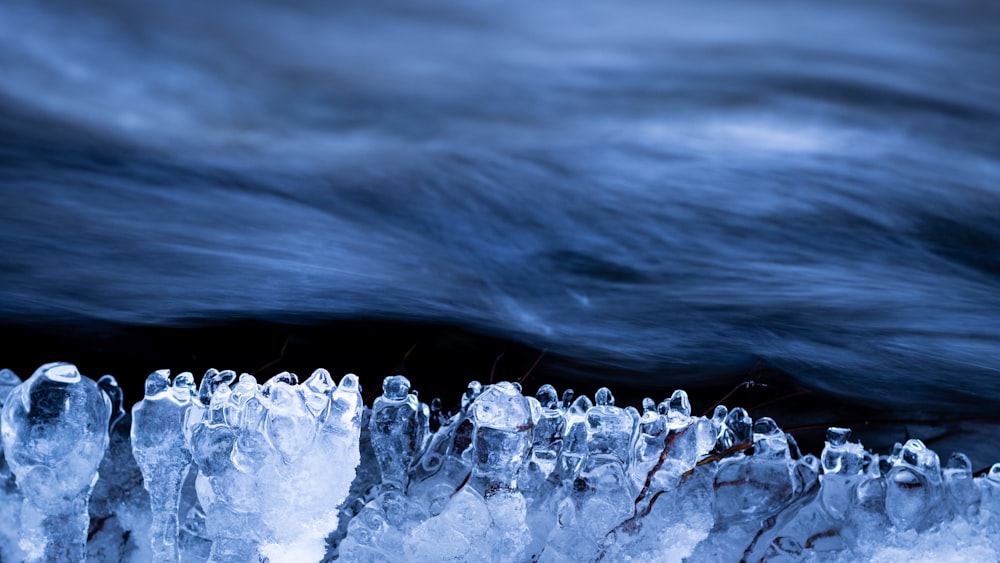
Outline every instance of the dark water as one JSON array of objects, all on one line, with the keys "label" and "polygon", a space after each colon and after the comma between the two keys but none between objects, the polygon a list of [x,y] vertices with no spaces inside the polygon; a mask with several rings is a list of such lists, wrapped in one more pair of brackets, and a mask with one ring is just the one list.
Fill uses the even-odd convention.
[{"label": "dark water", "polygon": [[424,355],[475,356],[483,380],[497,351],[511,351],[499,368],[522,374],[542,348],[549,353],[538,369],[634,389],[717,384],[722,389],[760,365],[826,397],[937,416],[991,416],[1000,397],[1000,8],[996,2],[634,2],[126,2],[6,2],[0,10],[0,310],[4,325],[4,362],[30,364],[41,351],[105,359],[141,353],[185,370],[236,333],[224,359],[275,357],[287,332],[330,354],[383,350],[388,371],[416,337]]}]

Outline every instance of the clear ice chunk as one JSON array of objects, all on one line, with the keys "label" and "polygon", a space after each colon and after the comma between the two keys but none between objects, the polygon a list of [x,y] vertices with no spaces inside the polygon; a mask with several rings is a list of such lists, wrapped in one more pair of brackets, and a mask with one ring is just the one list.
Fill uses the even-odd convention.
[{"label": "clear ice chunk", "polygon": [[[439,558],[467,561],[491,560],[511,563],[530,559],[527,552],[532,542],[532,531],[528,528],[526,500],[517,487],[516,478],[532,444],[533,409],[519,387],[509,382],[502,382],[482,388],[468,410],[474,429],[472,449],[473,461],[470,479],[447,503],[440,512],[417,526],[408,536],[403,552],[412,560],[429,560]],[[432,538],[450,538],[444,546]]]},{"label": "clear ice chunk", "polygon": [[383,381],[383,394],[375,399],[369,424],[371,443],[378,461],[382,477],[382,487],[405,491],[408,484],[408,471],[415,457],[421,448],[427,431],[423,421],[420,416],[420,406],[416,396],[410,393],[410,383],[403,375],[389,376]]},{"label": "clear ice chunk", "polygon": [[970,521],[974,520],[978,513],[980,502],[980,495],[973,478],[973,468],[971,460],[965,454],[953,452],[949,457],[942,471],[945,488],[948,500],[950,514],[960,516]]},{"label": "clear ice chunk", "polygon": [[890,458],[892,465],[886,476],[885,510],[891,522],[899,528],[922,530],[934,523],[936,510],[941,499],[942,488],[941,484],[942,478],[938,455],[930,450],[919,440],[911,439],[904,444],[897,454]]},{"label": "clear ice chunk", "polygon": [[[783,432],[767,423],[763,428],[767,433],[752,432],[755,450],[754,455],[729,457],[720,463],[715,479],[717,492],[716,503],[717,519],[722,522],[743,521],[756,521],[780,510],[791,497],[794,489],[790,472],[789,455]],[[749,416],[744,417],[740,413],[741,409],[735,409],[730,415],[731,428],[737,440],[743,440],[750,431]]]},{"label": "clear ice chunk", "polygon": [[691,416],[691,406],[689,398],[686,392],[682,390],[675,390],[671,396],[667,401],[667,423],[670,428],[679,428],[689,424]]},{"label": "clear ice chunk", "polygon": [[409,472],[416,456],[423,448],[429,424],[429,414],[411,390],[409,381],[402,375],[384,378],[382,395],[376,398],[367,420],[367,432],[373,456],[376,460],[381,483],[373,487],[377,492],[377,497],[371,492],[365,496],[373,497],[361,508],[354,511],[356,515],[348,529],[348,538],[339,546],[340,552],[346,559],[364,561],[385,558],[383,550],[392,551],[392,547],[401,543],[403,533],[427,517],[427,511],[405,494],[409,481]]},{"label": "clear ice chunk", "polygon": [[523,493],[536,500],[540,500],[547,496],[551,491],[559,457],[562,452],[567,423],[565,413],[560,407],[560,402],[554,388],[550,385],[543,385],[533,398],[529,398],[538,410],[538,418],[534,425],[528,460],[522,468],[518,480],[519,487]]},{"label": "clear ice chunk", "polygon": [[81,375],[73,364],[51,363],[42,366],[27,380],[13,389],[8,396],[2,410],[3,444],[6,459],[24,496],[21,518],[21,533],[19,545],[27,561],[85,561],[89,520],[88,501],[108,444],[108,426],[111,414],[111,402],[94,381]]},{"label": "clear ice chunk", "polygon": [[660,414],[653,399],[646,397],[643,401],[643,412],[640,417],[638,435],[630,473],[633,481],[638,488],[642,487],[651,471],[660,463],[661,454],[665,446],[665,442],[668,434],[667,425],[667,417]]},{"label": "clear ice chunk", "polygon": [[475,459],[472,475],[474,484],[483,494],[502,488],[511,488],[518,471],[523,464],[531,444],[533,423],[529,404],[525,397],[508,381],[489,386],[477,397],[471,409],[475,432],[474,445]]},{"label": "clear ice chunk", "polygon": [[471,449],[475,427],[471,417],[471,407],[475,399],[482,391],[482,384],[473,380],[462,397],[459,411],[448,419],[430,439],[411,468],[408,495],[414,498],[427,507],[430,515],[439,514],[455,491],[459,489],[464,481],[471,476]]},{"label": "clear ice chunk", "polygon": [[843,428],[830,428],[821,458],[806,456],[796,462],[794,474],[796,478],[794,497],[775,517],[763,523],[762,528],[747,551],[747,560],[801,560],[807,547],[817,554],[841,551],[856,537],[849,518],[856,503],[856,489],[863,476],[864,451],[860,443],[849,442],[850,430]]},{"label": "clear ice chunk", "polygon": [[616,407],[614,397],[608,388],[601,388],[595,395],[595,404],[591,405],[585,396],[581,396],[570,409],[570,416],[576,429],[582,424],[578,421],[579,413],[585,406],[582,425],[586,434],[573,436],[574,441],[583,438],[587,444],[586,455],[578,476],[573,481],[573,487],[568,497],[558,506],[557,525],[548,538],[541,561],[554,561],[587,559],[598,551],[602,540],[617,524],[633,514],[636,491],[627,471],[632,459],[639,420],[638,411]]},{"label": "clear ice chunk", "polygon": [[244,373],[234,385],[235,372],[208,372],[198,393],[202,403],[209,396],[208,406],[197,410],[196,421],[189,412],[189,446],[198,469],[197,493],[205,512],[206,531],[212,542],[210,561],[241,561],[265,558],[273,562],[321,559],[326,549],[325,538],[338,526],[338,507],[346,500],[359,460],[359,439],[363,406],[357,376],[348,373],[336,386],[323,371],[316,373],[300,386],[295,375],[284,371],[259,386],[254,378]]},{"label": "clear ice chunk", "polygon": [[192,403],[194,387],[193,378],[188,374],[179,375],[170,386],[169,370],[157,370],[146,379],[144,398],[133,407],[131,435],[132,451],[142,473],[144,486],[149,495],[152,517],[150,540],[154,561],[158,563],[173,563],[179,561],[178,540],[179,526],[178,515],[183,482],[190,468],[192,458],[184,437],[184,425],[186,414]]}]

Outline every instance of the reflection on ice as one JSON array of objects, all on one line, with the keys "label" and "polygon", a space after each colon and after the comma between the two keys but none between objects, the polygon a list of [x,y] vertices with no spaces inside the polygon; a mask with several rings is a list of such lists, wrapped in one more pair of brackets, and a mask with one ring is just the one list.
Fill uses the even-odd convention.
[{"label": "reflection on ice", "polygon": [[0,372],[3,399],[4,487],[0,494],[0,514],[21,529],[0,533],[0,555],[5,559],[187,562],[306,561],[618,561],[622,560],[707,561],[901,560],[957,554],[968,561],[1000,558],[1000,464],[976,477],[968,457],[956,452],[945,460],[914,438],[884,456],[865,450],[845,428],[830,428],[821,456],[801,455],[793,438],[768,417],[754,420],[745,409],[717,406],[710,417],[694,415],[684,390],[659,402],[645,398],[641,411],[617,405],[611,390],[602,387],[592,399],[544,385],[531,397],[516,383],[470,384],[456,411],[445,412],[439,399],[425,405],[403,375],[386,378],[370,409],[362,403],[358,377],[349,373],[338,383],[322,368],[300,384],[297,375],[283,372],[261,384],[251,375],[209,369],[197,389],[191,373],[153,372],[146,381],[145,397],[127,414],[117,382],[109,375],[94,383],[68,364],[46,364],[24,383],[9,371]]}]

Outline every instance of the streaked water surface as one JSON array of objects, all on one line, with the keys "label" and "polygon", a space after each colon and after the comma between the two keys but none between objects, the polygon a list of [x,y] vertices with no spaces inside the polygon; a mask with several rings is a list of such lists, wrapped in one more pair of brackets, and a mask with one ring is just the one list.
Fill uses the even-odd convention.
[{"label": "streaked water surface", "polygon": [[316,1],[36,2],[5,0],[0,25],[0,312],[7,323],[102,320],[126,325],[185,326],[240,318],[300,324],[360,318],[440,324],[521,343],[623,376],[622,385],[743,371],[761,359],[813,389],[933,412],[987,411],[1000,397],[1000,5],[994,2],[598,2]]}]

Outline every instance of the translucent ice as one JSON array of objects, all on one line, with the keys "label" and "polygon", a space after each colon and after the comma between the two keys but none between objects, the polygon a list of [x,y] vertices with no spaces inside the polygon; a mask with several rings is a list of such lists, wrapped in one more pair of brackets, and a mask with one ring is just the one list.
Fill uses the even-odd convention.
[{"label": "translucent ice", "polygon": [[340,553],[347,559],[363,561],[383,559],[401,547],[405,533],[429,516],[425,502],[415,502],[407,493],[411,471],[418,453],[423,450],[429,432],[430,410],[418,400],[416,393],[411,391],[409,382],[405,377],[399,375],[386,378],[383,382],[383,394],[376,398],[368,418],[367,434],[382,482],[357,499],[366,504],[356,511],[356,516],[348,529],[349,538],[340,546]]},{"label": "translucent ice", "polygon": [[260,387],[251,375],[244,374],[234,386],[235,373],[211,370],[204,378],[198,395],[202,403],[208,398],[207,408],[201,407],[189,414],[189,445],[198,468],[198,495],[205,512],[207,533],[212,540],[211,561],[247,561],[266,556],[271,562],[318,560],[325,554],[325,537],[337,527],[339,505],[346,499],[359,459],[359,440],[362,405],[357,377],[348,373],[336,387],[323,373],[317,373],[301,386],[294,374],[280,373]]},{"label": "translucent ice", "polygon": [[193,399],[194,382],[190,372],[177,375],[171,386],[168,370],[158,370],[146,379],[144,399],[133,407],[131,437],[133,453],[144,477],[144,486],[150,497],[152,516],[150,539],[154,560],[159,563],[175,562],[179,560],[178,543],[179,524],[178,517],[182,485],[191,463],[191,455],[184,440],[184,420]]},{"label": "translucent ice", "polygon": [[564,435],[566,431],[566,416],[560,405],[555,389],[549,385],[545,385],[540,388],[535,397],[529,399],[532,410],[537,411],[537,420],[534,425],[531,446],[525,463],[520,470],[518,478],[518,488],[534,503],[543,501],[553,493],[553,489],[558,483],[559,479],[556,474],[557,464],[563,449]]},{"label": "translucent ice", "polygon": [[949,458],[943,471],[943,475],[947,498],[947,509],[952,516],[958,516],[968,519],[974,519],[979,510],[980,502],[980,497],[973,478],[973,470],[972,463],[968,457],[961,453],[953,452]]},{"label": "translucent ice", "polygon": [[411,469],[408,496],[420,499],[432,515],[440,512],[451,496],[471,474],[471,447],[473,442],[474,424],[471,418],[470,410],[474,400],[482,393],[482,385],[478,382],[472,381],[462,396],[459,411],[448,419],[428,441]]},{"label": "translucent ice", "polygon": [[[535,421],[531,405],[515,384],[501,382],[484,388],[471,405],[471,418],[474,428],[472,448],[473,460],[470,478],[439,513],[412,530],[404,547],[405,556],[411,560],[456,559],[463,561],[504,561],[515,562],[529,560],[528,548],[532,538],[527,524],[525,499],[517,489],[516,476],[524,463],[532,442],[531,432]],[[434,538],[450,538],[448,545],[442,545]]]},{"label": "translucent ice", "polygon": [[512,383],[501,382],[490,386],[476,399],[472,409],[472,416],[475,427],[474,449],[475,455],[471,483],[484,494],[500,489],[513,487],[515,477],[524,461],[531,445],[534,422],[529,402]]},{"label": "translucent ice", "polygon": [[[1000,464],[978,473],[967,456],[953,453],[943,461],[919,440],[908,440],[883,457],[866,449],[844,428],[830,428],[821,456],[802,455],[794,439],[769,418],[753,419],[745,409],[717,406],[709,417],[696,415],[684,390],[661,401],[643,400],[641,411],[617,404],[609,388],[601,388],[592,399],[545,385],[530,397],[515,383],[470,384],[453,412],[436,400],[425,406],[403,376],[388,377],[370,409],[363,407],[357,376],[346,375],[338,386],[328,372],[317,369],[305,382],[285,371],[260,384],[252,375],[209,369],[196,392],[191,374],[152,373],[130,421],[116,380],[107,375],[96,385],[65,364],[50,364],[22,385],[11,376],[0,379],[14,386],[2,415],[4,443],[13,471],[0,496],[0,517],[22,524],[21,543],[0,541],[2,560],[80,560],[86,529],[86,495],[95,482],[88,556],[93,560],[166,561],[411,561],[795,561],[1000,560]],[[152,498],[145,502],[137,474]]]},{"label": "translucent ice", "polygon": [[6,459],[25,498],[21,516],[21,538],[19,544],[28,561],[84,561],[86,554],[86,543],[89,520],[87,503],[97,477],[97,471],[108,444],[108,425],[111,413],[111,402],[92,379],[82,376],[72,364],[52,363],[42,366],[26,381],[11,391],[3,407],[3,444]]},{"label": "translucent ice", "polygon": [[891,522],[898,527],[905,528],[923,529],[934,523],[941,498],[942,488],[942,475],[938,456],[918,440],[909,440],[890,459],[892,466],[886,477],[885,511]]},{"label": "translucent ice", "polygon": [[633,514],[636,491],[628,473],[628,466],[632,460],[633,446],[639,419],[638,413],[633,409],[625,409],[615,406],[615,400],[609,389],[601,388],[595,395],[595,404],[586,409],[584,417],[586,433],[587,454],[578,477],[574,480],[572,493],[559,508],[558,524],[550,536],[542,557],[543,561],[581,560],[590,557],[599,551],[599,543],[617,524]]},{"label": "translucent ice", "polygon": [[[22,497],[0,447],[0,521],[7,522],[18,522],[20,518],[20,512]],[[19,560],[23,558],[17,547],[18,535],[17,526],[0,526],[0,560]],[[21,379],[11,370],[3,368],[0,372],[0,408],[12,389],[21,384]]]},{"label": "translucent ice", "polygon": [[856,534],[851,528],[852,522],[848,519],[857,503],[856,490],[863,477],[864,452],[860,444],[848,441],[850,430],[841,428],[829,428],[825,447],[819,460],[810,455],[798,461],[794,473],[793,500],[775,517],[763,523],[760,530],[747,550],[747,559],[753,561],[783,558],[793,560],[800,559],[806,547],[818,554],[827,554],[844,550]]},{"label": "translucent ice", "polygon": [[[0,371],[0,407],[1,409],[11,391],[16,387],[21,384],[20,378],[11,370],[5,368]],[[5,482],[10,475],[9,470],[2,452],[0,452],[0,478]]]},{"label": "translucent ice", "polygon": [[12,389],[21,384],[21,380],[11,369],[4,368],[0,370],[0,407],[4,404],[8,395]]},{"label": "translucent ice", "polygon": [[420,416],[420,406],[416,396],[410,393],[410,383],[404,376],[393,376],[385,379],[383,386],[383,394],[374,401],[369,425],[372,446],[378,461],[382,477],[381,481],[383,488],[393,488],[404,491],[408,483],[408,470],[416,454],[422,449],[424,440],[429,430],[425,422]]}]

